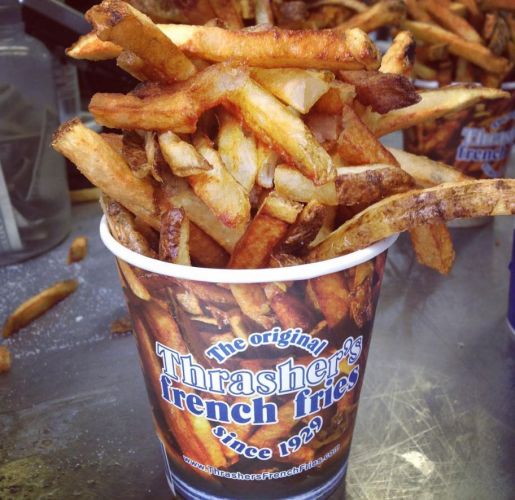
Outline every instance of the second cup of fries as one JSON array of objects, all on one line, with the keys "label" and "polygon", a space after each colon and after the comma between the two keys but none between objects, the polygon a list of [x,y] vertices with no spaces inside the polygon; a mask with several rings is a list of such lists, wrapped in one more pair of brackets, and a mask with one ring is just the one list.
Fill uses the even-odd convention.
[{"label": "second cup of fries", "polygon": [[154,24],[147,16],[120,0],[106,0],[86,13],[94,29],[67,52],[74,58],[111,59],[140,81],[129,94],[95,94],[89,107],[97,122],[112,130],[99,135],[73,119],[55,133],[53,145],[103,191],[101,235],[117,262],[135,330],[158,435],[164,450],[170,487],[188,499],[221,498],[327,498],[344,476],[373,321],[388,248],[400,231],[409,231],[418,260],[446,275],[452,267],[455,252],[445,222],[456,218],[513,214],[515,210],[515,180],[475,180],[441,163],[381,145],[380,136],[484,102],[508,97],[501,89],[459,86],[420,92],[406,77],[412,70],[413,36],[401,31],[383,58],[361,28],[310,31],[261,26],[253,29],[226,29],[213,22],[206,26]]}]

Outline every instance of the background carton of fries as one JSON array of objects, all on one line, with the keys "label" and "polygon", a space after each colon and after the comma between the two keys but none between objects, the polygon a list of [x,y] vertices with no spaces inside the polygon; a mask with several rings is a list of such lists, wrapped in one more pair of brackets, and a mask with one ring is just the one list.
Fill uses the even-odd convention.
[{"label": "background carton of fries", "polygon": [[[120,276],[132,319],[158,436],[163,445],[176,487],[182,481],[207,494],[238,498],[284,498],[284,490],[290,495],[305,493],[326,483],[345,466],[349,451],[371,333],[386,257],[385,251],[370,260],[344,270],[306,280],[259,283],[228,284],[186,280],[145,271],[118,259]],[[311,387],[312,392],[337,385],[339,380],[359,370],[359,377],[352,389],[320,411],[302,418],[294,417],[295,396],[301,390],[282,395],[275,391],[263,399],[276,405],[278,422],[258,425],[209,420],[203,415],[195,415],[185,409],[180,410],[163,397],[162,374],[164,370],[163,359],[156,354],[160,344],[183,354],[192,354],[195,362],[206,368],[234,371],[245,370],[255,374],[264,370],[271,371],[289,359],[297,365],[307,366],[318,358],[298,346],[270,345],[251,346],[222,362],[209,358],[205,351],[220,342],[229,343],[237,339],[248,341],[253,332],[267,332],[275,329],[282,331],[296,329],[328,344],[319,355],[327,358],[351,339],[362,338],[361,353],[357,360],[345,358],[338,362],[338,374],[334,380],[325,380]],[[184,456],[198,463],[231,473],[253,474],[280,473],[298,467],[298,471],[280,479],[281,488],[275,480],[237,480],[208,473],[186,463]],[[221,425],[238,440],[258,449],[272,449],[272,455],[268,460],[249,459],[242,455],[240,448],[223,444],[214,434],[213,429]],[[255,392],[248,397],[197,390],[175,381],[175,387],[208,400],[221,400],[231,405],[247,403],[260,394]],[[280,455],[279,443],[297,435],[316,415],[323,420],[322,424],[287,456]]]}]

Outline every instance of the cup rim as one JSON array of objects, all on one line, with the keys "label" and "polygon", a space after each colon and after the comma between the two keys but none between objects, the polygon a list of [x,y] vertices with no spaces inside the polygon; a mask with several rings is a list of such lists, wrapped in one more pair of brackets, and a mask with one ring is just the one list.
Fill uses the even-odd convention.
[{"label": "cup rim", "polygon": [[105,246],[118,258],[138,268],[158,274],[187,280],[214,283],[241,284],[305,280],[351,268],[372,259],[390,247],[398,239],[398,233],[392,235],[365,248],[346,255],[327,260],[294,266],[279,268],[249,269],[228,269],[195,267],[175,264],[162,261],[141,255],[123,246],[111,234],[104,214],[100,222],[100,237]]}]

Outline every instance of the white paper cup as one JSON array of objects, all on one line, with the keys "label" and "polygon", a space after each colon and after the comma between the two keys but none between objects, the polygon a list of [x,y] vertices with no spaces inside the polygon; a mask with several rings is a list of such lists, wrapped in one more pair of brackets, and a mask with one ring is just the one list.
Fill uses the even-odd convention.
[{"label": "white paper cup", "polygon": [[101,239],[117,259],[120,275],[133,323],[157,433],[162,446],[168,482],[173,492],[187,499],[326,499],[344,479],[376,307],[388,248],[397,239],[396,235],[354,253],[322,262],[277,269],[241,270],[210,269],[176,265],[141,256],[120,245],[111,235],[103,218],[100,229]]}]

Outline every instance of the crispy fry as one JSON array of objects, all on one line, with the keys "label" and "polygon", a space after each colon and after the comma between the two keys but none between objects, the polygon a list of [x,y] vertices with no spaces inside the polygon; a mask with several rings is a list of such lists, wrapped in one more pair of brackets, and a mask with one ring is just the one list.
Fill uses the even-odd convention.
[{"label": "crispy fry", "polygon": [[248,127],[253,130],[257,137],[266,142],[286,157],[300,170],[317,184],[322,184],[334,179],[334,170],[330,157],[320,144],[318,143],[302,120],[295,115],[274,97],[248,78],[244,86],[227,97],[236,108],[235,112],[239,114]]},{"label": "crispy fry", "polygon": [[416,54],[417,58],[424,62],[437,62],[446,60],[449,58],[448,45],[445,43],[438,43],[434,44],[417,46],[416,50]]},{"label": "crispy fry", "polygon": [[[121,147],[121,155],[127,163],[135,177],[140,178],[146,177],[150,170],[150,166],[147,160],[147,154],[145,150],[145,135],[135,131],[124,132]],[[102,136],[117,152],[119,145],[113,142],[119,140],[112,134],[103,134]]]},{"label": "crispy fry", "polygon": [[72,242],[69,248],[68,252],[67,263],[69,264],[79,262],[85,258],[87,254],[88,246],[88,241],[87,237],[83,236],[77,236]]},{"label": "crispy fry", "polygon": [[118,57],[121,53],[123,49],[114,43],[100,40],[95,32],[92,32],[82,36],[70,47],[66,51],[67,55],[75,59],[84,59],[94,61],[113,59]]},{"label": "crispy fry", "polygon": [[475,87],[468,87],[464,85],[454,85],[444,88],[421,92],[422,101],[412,106],[390,112],[385,115],[380,115],[370,111],[361,116],[362,120],[373,133],[378,137],[400,129],[406,128],[429,120],[433,120],[454,111],[458,111],[470,107],[483,100],[497,99],[509,97],[509,94],[498,89]]},{"label": "crispy fry", "polygon": [[317,101],[313,107],[313,110],[319,113],[327,115],[338,115],[342,110],[344,105],[351,104],[356,96],[356,90],[354,86],[335,79],[330,85],[330,89]]},{"label": "crispy fry", "polygon": [[430,15],[425,11],[423,5],[417,0],[405,0],[407,11],[410,16],[417,21],[421,21],[431,23],[432,19]]},{"label": "crispy fry", "polygon": [[21,304],[7,317],[2,330],[2,335],[5,339],[29,324],[50,309],[59,302],[63,300],[76,290],[78,286],[77,280],[74,279],[58,282],[35,295]]},{"label": "crispy fry", "polygon": [[273,179],[276,166],[278,162],[278,154],[272,149],[260,142],[257,142],[256,147],[256,151],[258,168],[258,172],[256,178],[256,183],[261,187],[269,189],[273,187]]},{"label": "crispy fry", "polygon": [[168,262],[184,265],[191,265],[189,250],[189,222],[182,208],[171,208],[161,213],[161,221],[159,247],[159,259]]},{"label": "crispy fry", "polygon": [[505,74],[509,68],[509,60],[495,55],[486,47],[480,44],[465,40],[451,32],[432,24],[415,21],[403,21],[402,28],[410,31],[414,34],[415,38],[428,43],[447,43],[449,52],[457,56],[462,57],[486,70],[494,73]]},{"label": "crispy fry", "polygon": [[349,314],[350,298],[350,294],[342,273],[333,273],[309,280],[311,289],[316,297],[316,301],[320,308],[324,317],[331,328],[340,323]]},{"label": "crispy fry", "polygon": [[118,269],[120,277],[123,277],[127,285],[127,286],[134,295],[134,296],[143,301],[151,301],[151,296],[145,285],[141,281],[129,264],[121,260],[117,260]]},{"label": "crispy fry", "polygon": [[446,276],[450,271],[454,262],[455,254],[450,234],[445,223],[437,223],[417,226],[411,229],[410,234],[411,240],[418,262],[431,268]]},{"label": "crispy fry", "polygon": [[[208,0],[215,13],[215,17],[223,21],[228,29],[238,29],[243,28],[243,22],[238,11],[235,4],[235,0]],[[192,9],[196,8],[193,5]]]},{"label": "crispy fry", "polygon": [[[350,106],[344,105],[342,111],[342,131],[337,140],[337,152],[340,159],[347,165],[363,165],[371,163],[379,163],[397,165],[396,161],[389,151],[385,148],[369,129],[356,114]],[[393,111],[383,116],[390,116]]]},{"label": "crispy fry", "polygon": [[159,134],[158,139],[160,148],[164,158],[174,174],[180,177],[185,177],[198,174],[212,169],[211,165],[200,155],[193,145],[183,140],[173,132],[169,131]]},{"label": "crispy fry", "polygon": [[510,30],[503,16],[497,16],[495,22],[491,36],[489,39],[488,47],[494,54],[499,55],[503,54],[505,50],[510,39]]},{"label": "crispy fry", "polygon": [[318,0],[308,5],[309,8],[317,8],[321,6],[328,5],[340,5],[344,7],[352,10],[359,13],[365,12],[368,8],[366,4],[363,3],[359,0]]},{"label": "crispy fry", "polygon": [[294,224],[291,225],[283,242],[281,243],[278,251],[281,253],[292,254],[298,254],[303,252],[314,239],[319,232],[323,224],[327,207],[316,200],[310,200],[304,207]]},{"label": "crispy fry", "polygon": [[455,81],[462,82],[468,82],[472,83],[474,80],[474,74],[472,70],[471,63],[462,58],[457,58],[456,65]]},{"label": "crispy fry", "polygon": [[469,181],[472,179],[459,171],[442,163],[431,160],[427,157],[411,154],[405,151],[393,148],[387,148],[394,156],[403,170],[407,172],[416,182],[418,186],[425,187],[434,186],[443,183]]},{"label": "crispy fry", "polygon": [[416,43],[412,34],[407,31],[400,31],[395,37],[391,45],[382,58],[379,71],[383,73],[389,73],[406,76],[406,77],[410,76],[412,71],[415,57],[415,51]]},{"label": "crispy fry", "polygon": [[113,128],[152,130],[165,131],[170,130],[177,133],[191,133],[195,131],[197,122],[201,114],[221,103],[232,91],[241,86],[247,78],[247,74],[242,68],[231,68],[228,64],[212,65],[186,82],[177,84],[164,88],[146,87],[153,91],[143,98],[136,95],[110,94],[95,94],[90,102],[89,109],[100,124]]},{"label": "crispy fry", "polygon": [[116,319],[111,323],[110,328],[110,334],[121,334],[130,333],[132,330],[132,324],[130,316],[126,314]]},{"label": "crispy fry", "polygon": [[76,165],[81,172],[94,184],[111,197],[124,205],[129,206],[134,213],[141,216],[146,220],[153,217],[154,209],[152,185],[146,179],[138,179],[131,175],[128,165],[124,161],[99,135],[86,127],[77,118],[62,125],[54,135],[52,146]]},{"label": "crispy fry", "polygon": [[482,44],[482,39],[476,31],[465,19],[454,13],[453,13],[449,7],[436,0],[423,0],[422,3],[427,12],[447,29],[462,37],[463,39],[473,43]]},{"label": "crispy fry", "polygon": [[358,100],[366,106],[370,106],[373,111],[384,114],[394,109],[403,108],[419,102],[421,99],[412,83],[407,78],[397,74],[361,71],[347,71],[345,72],[339,72],[340,79],[345,82],[351,84],[355,87]]},{"label": "crispy fry", "polygon": [[190,221],[190,229],[189,242],[190,256],[193,264],[201,267],[218,268],[223,268],[228,264],[229,256],[222,246],[201,229]]},{"label": "crispy fry", "polygon": [[11,353],[10,352],[6,346],[1,346],[0,344],[0,374],[3,373],[10,371],[12,363]]},{"label": "crispy fry", "polygon": [[319,31],[305,30],[288,30],[272,27],[268,29],[232,31],[211,27],[167,24],[158,26],[176,45],[187,53],[211,61],[224,61],[231,60],[262,68],[275,68],[288,67],[312,69],[376,69],[379,64],[379,55],[374,45],[362,30],[356,29],[339,32],[332,30]]},{"label": "crispy fry", "polygon": [[69,190],[70,200],[72,204],[76,204],[90,202],[99,200],[101,193],[100,188],[92,187],[94,188],[89,188],[74,190]]},{"label": "crispy fry", "polygon": [[334,74],[330,72],[297,69],[293,68],[279,68],[271,69],[253,68],[250,73],[253,79],[257,81],[260,85],[284,102],[303,114],[307,113],[320,97],[328,91],[330,87],[330,83],[334,80]]},{"label": "crispy fry", "polygon": [[394,195],[370,206],[342,225],[310,252],[307,259],[314,261],[327,259],[365,247],[390,235],[424,224],[433,224],[458,218],[515,214],[515,180],[496,179],[443,184],[435,187]]},{"label": "crispy fry", "polygon": [[427,80],[436,80],[438,76],[438,72],[434,69],[418,61],[417,60],[414,64],[413,70],[414,76],[420,79]]},{"label": "crispy fry", "polygon": [[301,209],[301,205],[290,201],[273,192],[267,196],[260,209],[237,244],[231,257],[228,267],[234,269],[266,267],[271,253],[276,246],[286,235],[289,225],[295,221]]},{"label": "crispy fry", "polygon": [[515,6],[512,0],[481,0],[480,5],[481,9],[485,11],[503,9],[508,10],[515,11]]},{"label": "crispy fry", "polygon": [[263,290],[259,285],[251,284],[234,284],[229,286],[232,293],[242,312],[251,319],[260,325],[267,329],[271,328],[275,322],[273,315],[268,304]]},{"label": "crispy fry", "polygon": [[179,284],[184,288],[195,295],[201,300],[210,303],[228,305],[237,305],[237,303],[231,292],[231,291],[213,284],[207,283],[184,280],[180,280]]},{"label": "crispy fry", "polygon": [[348,20],[338,26],[337,29],[342,30],[346,30],[354,28],[359,28],[366,32],[370,32],[375,30],[380,27],[392,24],[397,25],[406,15],[406,6],[402,0],[382,0],[363,12],[352,17]]},{"label": "crispy fry", "polygon": [[218,114],[220,125],[217,139],[218,151],[226,168],[244,189],[248,194],[254,185],[258,171],[258,162],[256,144],[255,139],[250,135],[244,133],[240,120],[226,112]]},{"label": "crispy fry", "polygon": [[146,15],[121,0],[105,0],[100,4],[93,7],[86,13],[87,20],[92,23],[100,40],[113,42],[141,58],[146,64],[145,73],[153,80],[166,82],[178,80],[184,80],[192,76],[196,71],[195,66],[159,29]]}]

